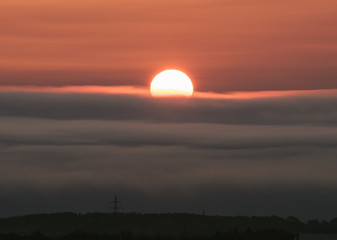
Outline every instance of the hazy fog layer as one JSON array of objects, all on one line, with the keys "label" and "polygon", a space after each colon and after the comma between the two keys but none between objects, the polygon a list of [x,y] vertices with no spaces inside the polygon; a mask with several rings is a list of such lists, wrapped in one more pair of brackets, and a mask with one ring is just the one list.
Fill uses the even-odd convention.
[{"label": "hazy fog layer", "polygon": [[275,97],[248,99],[195,98],[180,100],[155,99],[138,95],[93,94],[5,91],[0,94],[0,194],[4,208],[2,215],[57,211],[106,211],[114,195],[118,193],[125,206],[125,211],[159,212],[182,211],[200,213],[204,210],[212,214],[247,215],[295,215],[305,219],[314,217],[328,219],[334,217],[337,182],[336,172],[337,116],[336,96],[333,92],[323,96],[317,93],[305,96]]}]

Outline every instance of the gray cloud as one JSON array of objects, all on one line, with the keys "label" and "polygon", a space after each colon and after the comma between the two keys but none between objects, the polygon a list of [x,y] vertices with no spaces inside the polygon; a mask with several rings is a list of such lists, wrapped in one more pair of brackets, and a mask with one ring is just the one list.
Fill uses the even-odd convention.
[{"label": "gray cloud", "polygon": [[[101,211],[116,192],[124,197],[129,210],[142,211],[186,211],[199,212],[211,205],[208,210],[214,214],[288,214],[307,218],[310,214],[309,207],[326,200],[317,201],[316,194],[323,194],[334,200],[337,197],[328,193],[337,186],[336,167],[336,127],[300,126],[272,126],[232,125],[201,123],[153,123],[136,121],[54,120],[1,117],[0,122],[1,141],[0,162],[0,186],[4,202],[11,209],[10,214],[26,212],[65,210],[87,211],[92,210]],[[323,213],[318,213],[314,216],[328,218],[334,216],[327,212],[333,205],[325,205]],[[303,200],[302,195],[311,198],[307,203],[297,207]],[[22,210],[16,208],[21,204]],[[286,197],[286,207],[283,204]],[[34,201],[42,202],[37,205]]]},{"label": "gray cloud", "polygon": [[236,214],[272,215],[295,215],[301,217],[318,217],[327,219],[334,217],[336,194],[334,194],[337,182],[335,171],[336,167],[335,158],[337,154],[335,149],[317,148],[300,148],[232,150],[206,150],[163,146],[133,147],[93,146],[83,145],[79,146],[20,146],[10,147],[1,152],[0,180],[2,207],[8,208],[3,212],[18,212],[29,213],[39,211],[105,211],[115,192],[119,195],[127,211],[189,211],[201,213],[204,208],[208,213],[238,215]]},{"label": "gray cloud", "polygon": [[291,126],[277,125],[235,125],[203,123],[158,123],[139,121],[76,120],[54,120],[23,118],[14,118],[2,117],[0,120],[1,124],[0,129],[1,131],[0,140],[3,145],[62,145],[66,146],[71,145],[112,145],[136,147],[149,145],[152,146],[182,146],[191,148],[210,149],[243,149],[293,147],[298,147],[303,146],[308,147],[312,146],[327,147],[335,147],[337,143],[337,127],[289,125]]},{"label": "gray cloud", "polygon": [[327,219],[334,217],[337,181],[335,160],[337,156],[336,97],[332,94],[325,96],[280,97],[248,100],[202,99],[168,100],[126,95],[112,95],[0,92],[0,196],[4,210],[2,216],[35,212],[66,211],[105,211],[114,194],[118,193],[129,211],[186,211],[200,213],[203,209],[212,214],[247,215],[294,215],[304,218],[318,217]]},{"label": "gray cloud", "polygon": [[197,122],[231,124],[257,124],[261,125],[286,124],[284,125],[296,124],[337,125],[337,96],[333,93],[326,96],[319,96],[315,95],[266,98],[233,100],[234,99],[206,99],[202,98],[180,99],[153,99],[149,97],[145,97],[133,95],[84,94],[66,93],[40,93],[18,92],[1,92],[0,99],[0,116],[7,116],[58,119],[66,120],[73,119],[119,120],[139,120],[169,122]]}]

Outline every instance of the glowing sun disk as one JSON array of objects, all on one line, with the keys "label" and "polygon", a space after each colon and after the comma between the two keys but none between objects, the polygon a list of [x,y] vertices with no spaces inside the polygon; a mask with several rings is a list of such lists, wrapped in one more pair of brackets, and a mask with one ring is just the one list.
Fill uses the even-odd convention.
[{"label": "glowing sun disk", "polygon": [[158,97],[177,96],[184,96],[188,97],[192,95],[193,93],[193,85],[189,77],[184,73],[180,71],[169,69],[171,70],[166,70],[161,72],[153,78],[150,89],[152,96]]}]

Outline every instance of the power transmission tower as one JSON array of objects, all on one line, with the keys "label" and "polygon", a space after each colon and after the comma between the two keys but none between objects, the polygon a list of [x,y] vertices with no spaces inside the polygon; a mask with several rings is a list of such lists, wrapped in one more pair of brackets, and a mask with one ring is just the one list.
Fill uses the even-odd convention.
[{"label": "power transmission tower", "polygon": [[113,213],[117,214],[118,212],[118,210],[122,209],[121,205],[120,207],[121,203],[119,200],[118,202],[117,195],[115,195],[114,200],[112,203],[113,204],[112,209],[113,209]]}]

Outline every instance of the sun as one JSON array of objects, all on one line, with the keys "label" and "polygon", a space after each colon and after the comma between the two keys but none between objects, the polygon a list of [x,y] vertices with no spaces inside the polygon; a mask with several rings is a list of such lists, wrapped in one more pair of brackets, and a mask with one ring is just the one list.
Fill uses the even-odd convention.
[{"label": "sun", "polygon": [[178,70],[170,69],[161,72],[154,77],[151,83],[150,89],[152,96],[156,97],[160,97],[181,96],[188,97],[192,96],[193,92],[193,85],[191,79],[184,73]]}]

